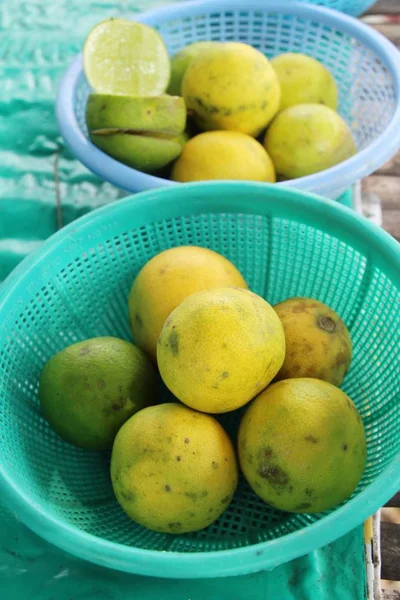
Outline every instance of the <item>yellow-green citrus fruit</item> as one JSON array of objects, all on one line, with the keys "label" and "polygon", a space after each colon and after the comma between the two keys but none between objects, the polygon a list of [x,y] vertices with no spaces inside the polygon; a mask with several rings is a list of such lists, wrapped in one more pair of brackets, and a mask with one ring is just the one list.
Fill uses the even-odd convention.
[{"label": "yellow-green citrus fruit", "polygon": [[275,57],[271,60],[271,64],[277,74],[281,88],[281,94],[280,111],[297,104],[314,103],[324,104],[337,111],[338,101],[338,92],[335,80],[328,69],[321,63],[317,60],[309,56],[299,53],[285,53]]},{"label": "yellow-green citrus fruit", "polygon": [[274,306],[283,326],[286,342],[286,354],[284,362],[276,378],[281,379],[307,377],[322,379],[337,386],[341,384],[350,365],[352,353],[352,344],[350,335],[345,324],[336,312],[321,302],[308,298],[291,298]]},{"label": "yellow-green citrus fruit", "polygon": [[221,413],[234,410],[244,405],[269,384],[282,365],[285,353],[285,343],[283,329],[277,314],[265,300],[248,290],[232,288],[216,288],[195,293],[184,300],[170,315],[164,325],[157,346],[158,367],[163,381],[176,397],[190,407],[207,413]]},{"label": "yellow-green citrus fruit", "polygon": [[236,287],[247,288],[247,284],[238,270],[231,262],[221,255],[206,248],[194,246],[181,246],[161,252],[154,257],[143,267],[134,280],[129,297],[129,313],[131,327],[135,342],[138,346],[147,352],[152,359],[156,362],[156,353],[157,341],[165,321],[171,312],[188,296],[198,291],[210,288],[232,286]]},{"label": "yellow-green citrus fruit", "polygon": [[67,442],[84,449],[99,450],[111,448],[114,438],[122,424],[137,411],[156,401],[157,385],[157,375],[148,357],[138,348],[132,344],[120,339],[111,337],[97,337],[71,345],[53,356],[45,365],[40,376],[39,397],[42,412],[55,432]]},{"label": "yellow-green citrus fruit", "polygon": [[310,378],[300,378],[280,381],[270,386],[251,403],[240,424],[238,439],[238,451],[241,468],[253,491],[268,504],[280,510],[303,513],[315,513],[333,508],[348,498],[356,488],[365,469],[367,450],[365,431],[361,417],[351,399],[338,388],[326,382]]},{"label": "yellow-green citrus fruit", "polygon": [[205,50],[220,42],[201,41],[190,44],[175,54],[171,60],[171,72],[169,84],[167,89],[167,93],[173,95],[181,95],[181,87],[182,81],[188,67],[196,56],[200,54]]},{"label": "yellow-green citrus fruit", "polygon": [[197,56],[188,67],[182,82],[182,94],[186,102],[187,109],[192,112],[195,121],[202,130],[219,130],[224,129],[238,131],[256,136],[265,128],[278,111],[280,100],[280,85],[276,74],[267,58],[261,52],[246,44],[235,42],[226,42],[214,45]]},{"label": "yellow-green citrus fruit", "polygon": [[287,179],[300,178],[332,167],[354,155],[357,151],[350,129],[343,119],[333,110],[327,106],[319,104],[299,104],[290,107],[278,114],[268,129],[264,141],[264,145],[275,166],[277,175]]},{"label": "yellow-green citrus fruit", "polygon": [[213,417],[199,413],[179,404],[170,403],[144,409],[127,421],[116,436],[111,459],[111,479],[116,498],[125,512],[135,521],[152,530],[176,534],[195,531],[205,528],[218,518],[230,504],[238,483],[238,473],[234,450],[227,434]]},{"label": "yellow-green citrus fruit", "polygon": [[174,164],[171,177],[174,181],[185,182],[207,180],[250,180],[266,182],[275,182],[276,178],[274,166],[266,151],[261,144],[249,135],[232,131],[208,131],[194,137],[186,143],[179,157]]}]

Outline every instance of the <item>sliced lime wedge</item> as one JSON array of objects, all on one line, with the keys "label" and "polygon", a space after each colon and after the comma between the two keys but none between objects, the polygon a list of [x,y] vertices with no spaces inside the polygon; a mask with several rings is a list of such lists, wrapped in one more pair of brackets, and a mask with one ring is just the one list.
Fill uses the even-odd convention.
[{"label": "sliced lime wedge", "polygon": [[90,84],[97,92],[107,94],[123,94],[141,96],[153,96],[161,94],[166,90],[170,76],[170,63],[166,47],[161,37],[154,29],[137,22],[120,19],[109,19],[98,24],[90,32],[86,39],[83,50],[83,61],[85,74]]}]

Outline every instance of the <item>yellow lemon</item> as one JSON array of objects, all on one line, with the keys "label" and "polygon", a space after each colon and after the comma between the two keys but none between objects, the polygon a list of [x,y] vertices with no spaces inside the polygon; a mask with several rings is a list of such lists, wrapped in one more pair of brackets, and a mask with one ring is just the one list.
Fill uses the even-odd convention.
[{"label": "yellow lemon", "polygon": [[327,510],[339,504],[350,496],[359,482],[365,469],[367,448],[365,432],[362,420],[354,404],[346,394],[336,387],[326,382],[310,378],[299,378],[277,382],[260,394],[248,408],[240,425],[238,439],[238,452],[241,467],[246,478],[255,493],[267,503],[278,509],[292,512],[313,513]]},{"label": "yellow lemon", "polygon": [[250,136],[239,132],[229,131],[208,131],[194,137],[186,143],[179,157],[173,166],[171,178],[176,181],[183,182],[206,180],[250,180],[268,182],[275,182],[276,178],[274,166],[268,154],[261,144]]},{"label": "yellow lemon", "polygon": [[236,42],[227,42],[214,45],[195,57],[188,67],[182,82],[182,92],[188,111],[192,112],[199,127],[204,130],[221,129],[234,130],[256,136],[265,128],[278,111],[280,100],[280,85],[276,74],[267,58],[260,52],[249,45]]},{"label": "yellow lemon", "polygon": [[350,365],[352,352],[352,344],[349,332],[341,318],[330,308],[321,302],[308,298],[291,298],[274,306],[284,328],[287,349],[284,362],[276,378],[281,379],[304,377],[310,377],[324,380],[338,386],[341,384]]},{"label": "yellow lemon", "polygon": [[141,270],[135,279],[130,292],[129,301],[129,311],[131,327],[136,344],[148,353],[152,359],[156,361],[156,351],[157,341],[164,323],[169,314],[178,306],[183,299],[197,291],[214,287],[231,286],[247,288],[247,284],[238,270],[231,262],[221,255],[208,249],[195,246],[181,246],[164,251],[152,258]]},{"label": "yellow lemon", "polygon": [[283,329],[277,314],[265,300],[248,290],[229,288],[218,288],[198,292],[187,298],[171,313],[164,325],[157,345],[157,357],[159,369],[164,382],[177,398],[190,407],[209,413],[221,413],[234,410],[244,405],[269,384],[282,365],[285,352],[285,343]]},{"label": "yellow lemon", "polygon": [[281,94],[280,111],[297,104],[312,103],[324,104],[337,111],[338,97],[337,86],[335,80],[327,68],[317,60],[309,56],[299,53],[286,53],[275,57],[271,60],[271,64],[277,75],[281,86]]},{"label": "yellow lemon", "polygon": [[111,479],[116,498],[126,513],[135,521],[152,530],[169,533],[182,533],[200,530],[208,526],[223,513],[231,501],[237,486],[238,473],[234,450],[227,434],[213,417],[196,412],[178,404],[170,403],[144,409],[138,413],[121,428],[115,440],[111,461]]},{"label": "yellow lemon", "polygon": [[281,178],[291,179],[306,176],[330,168],[354,155],[357,151],[350,129],[343,119],[333,110],[327,106],[319,104],[299,104],[290,107],[279,113],[268,129],[264,141],[264,145],[274,164],[277,173]]}]

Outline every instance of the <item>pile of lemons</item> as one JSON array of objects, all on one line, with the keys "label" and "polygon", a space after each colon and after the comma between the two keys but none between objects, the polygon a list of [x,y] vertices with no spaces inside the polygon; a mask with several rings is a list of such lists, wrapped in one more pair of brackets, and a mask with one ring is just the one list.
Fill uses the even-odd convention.
[{"label": "pile of lemons", "polygon": [[284,53],[270,60],[257,49],[246,43],[208,41],[193,43],[180,50],[170,61],[166,48],[158,32],[145,25],[120,19],[112,19],[99,24],[88,34],[83,51],[85,73],[94,91],[89,97],[86,110],[86,119],[91,141],[105,152],[120,161],[145,172],[154,173],[181,182],[205,180],[252,180],[264,182],[281,181],[306,176],[329,168],[355,155],[356,147],[349,127],[338,113],[338,86],[328,68],[313,57],[298,53]]},{"label": "pile of lemons", "polygon": [[[57,434],[67,442],[87,450],[111,450],[111,480],[117,501],[131,518],[149,529],[175,534],[199,530],[211,524],[228,508],[238,486],[239,468],[255,493],[273,508],[294,512],[321,512],[339,504],[355,490],[366,465],[366,439],[362,420],[353,402],[339,387],[350,365],[352,350],[350,335],[341,318],[327,305],[311,298],[290,298],[272,307],[266,300],[251,291],[238,269],[223,256],[206,248],[181,246],[161,252],[144,265],[134,279],[127,304],[134,343],[109,336],[85,340],[63,349],[45,364],[40,378],[39,397],[43,413]],[[237,440],[231,438],[218,421],[218,414],[236,411],[240,424]]]}]

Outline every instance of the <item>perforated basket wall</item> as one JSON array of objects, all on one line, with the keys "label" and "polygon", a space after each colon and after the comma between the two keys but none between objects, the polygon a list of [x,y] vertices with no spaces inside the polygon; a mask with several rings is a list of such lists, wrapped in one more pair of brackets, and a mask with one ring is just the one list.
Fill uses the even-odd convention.
[{"label": "perforated basket wall", "polygon": [[[285,182],[286,185],[336,198],[358,179],[371,173],[385,162],[397,149],[400,142],[400,113],[398,109],[400,81],[400,64],[398,52],[387,40],[368,27],[339,13],[296,2],[276,2],[269,0],[213,0],[181,3],[134,17],[156,28],[164,38],[171,56],[186,45],[201,40],[234,40],[250,44],[271,58],[283,52],[302,52],[315,57],[330,69],[338,84],[340,98],[339,111],[351,128],[357,144],[358,154],[348,161],[327,171],[300,179]],[[85,105],[90,88],[83,74],[81,59],[79,57],[65,75],[57,98],[57,113],[60,130],[75,156],[103,178],[126,190],[134,192],[171,184],[169,180],[142,173],[119,163],[96,148],[88,141],[85,120]],[[330,5],[343,3],[333,0]]]},{"label": "perforated basket wall", "polygon": [[[0,303],[0,486],[3,498],[30,527],[53,542],[85,558],[113,567],[146,574],[179,577],[212,576],[244,573],[276,565],[334,539],[356,525],[395,492],[400,482],[399,346],[400,336],[400,253],[398,244],[351,212],[327,202],[273,186],[222,183],[171,187],[135,197],[100,210],[60,232],[5,282]],[[295,295],[315,297],[335,308],[349,327],[354,347],[352,365],[343,387],[354,401],[363,416],[368,440],[368,464],[363,478],[351,501],[328,515],[294,515],[273,510],[258,499],[243,480],[228,511],[205,531],[183,535],[156,534],[130,521],[115,501],[109,480],[109,455],[82,451],[65,444],[54,434],[41,415],[37,398],[39,373],[50,356],[71,343],[95,336],[112,335],[131,340],[127,312],[127,295],[136,273],[155,254],[169,247],[192,244],[213,248],[233,261],[245,276],[250,288],[273,304]],[[234,438],[239,416],[234,412],[220,419]]]}]

